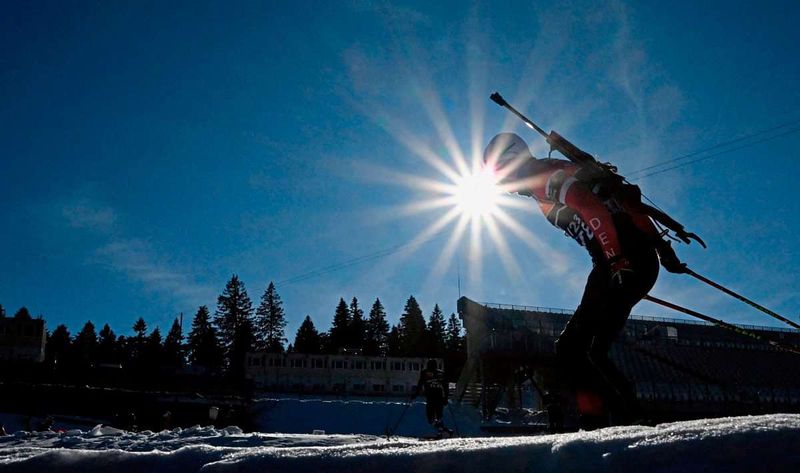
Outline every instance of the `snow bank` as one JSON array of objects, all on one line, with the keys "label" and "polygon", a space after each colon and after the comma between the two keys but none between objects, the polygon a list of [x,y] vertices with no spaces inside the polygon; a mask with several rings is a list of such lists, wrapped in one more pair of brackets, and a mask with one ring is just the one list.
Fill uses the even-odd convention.
[{"label": "snow bank", "polygon": [[0,438],[0,471],[35,472],[52,470],[72,472],[99,471],[130,472],[169,471],[173,473],[188,471],[223,472],[354,472],[407,473],[413,471],[457,471],[461,472],[534,471],[543,473],[569,471],[605,472],[609,471],[686,472],[715,471],[738,472],[764,471],[781,472],[800,472],[800,415],[779,414],[766,416],[715,419],[665,424],[655,427],[616,427],[595,431],[533,437],[465,438],[428,442],[404,437],[390,441],[379,437],[362,435],[244,434],[235,429],[192,428],[153,433],[103,432],[102,428],[78,435],[18,435]]}]

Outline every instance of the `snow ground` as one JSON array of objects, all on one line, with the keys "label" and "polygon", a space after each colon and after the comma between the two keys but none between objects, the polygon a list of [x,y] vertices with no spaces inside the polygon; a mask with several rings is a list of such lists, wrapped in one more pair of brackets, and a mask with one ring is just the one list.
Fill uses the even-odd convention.
[{"label": "snow ground", "polygon": [[800,414],[777,414],[762,416],[714,419],[664,424],[654,427],[614,427],[596,431],[531,437],[462,438],[428,442],[410,438],[385,439],[377,436],[243,433],[236,427],[221,429],[198,427],[168,431],[131,433],[111,428],[97,427],[89,431],[74,430],[60,434],[20,432],[0,439],[0,471],[27,472],[57,471],[74,472],[102,471],[131,472],[169,471],[173,473],[194,471],[215,472],[360,472],[399,473],[445,471],[471,472],[512,471],[558,472],[567,471],[645,471],[649,473],[718,471],[733,472],[800,472]]},{"label": "snow ground", "polygon": [[[402,400],[392,401],[388,400],[352,399],[343,400],[339,399],[283,397],[257,399],[254,408],[256,423],[260,432],[310,433],[316,430],[323,430],[327,433],[340,434],[369,434],[379,436],[385,435],[386,431],[395,427],[394,433],[401,436],[419,437],[434,432],[426,419],[424,402],[418,400],[410,405]],[[444,410],[444,422],[451,428],[457,428],[462,437],[480,435],[480,419],[477,409],[452,403]]]}]

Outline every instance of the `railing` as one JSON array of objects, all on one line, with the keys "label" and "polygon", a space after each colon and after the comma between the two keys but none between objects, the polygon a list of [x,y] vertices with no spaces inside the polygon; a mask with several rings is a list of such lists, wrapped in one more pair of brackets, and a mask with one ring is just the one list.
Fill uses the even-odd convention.
[{"label": "railing", "polygon": [[[481,305],[491,309],[511,310],[557,314],[566,315],[572,315],[575,311],[559,308],[493,303],[482,302]],[[636,315],[631,315],[630,320],[636,320],[656,322],[694,325],[703,326],[713,326],[715,325],[707,322],[689,319],[673,318],[658,316]],[[789,328],[740,324],[732,324],[741,328],[752,330],[793,333],[800,333],[798,330]]]}]

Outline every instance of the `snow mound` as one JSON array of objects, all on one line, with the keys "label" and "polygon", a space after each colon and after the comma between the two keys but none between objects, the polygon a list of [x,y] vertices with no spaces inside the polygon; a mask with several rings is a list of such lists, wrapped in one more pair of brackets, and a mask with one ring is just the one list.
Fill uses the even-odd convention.
[{"label": "snow mound", "polygon": [[130,472],[160,471],[181,472],[265,472],[280,471],[303,472],[354,472],[407,473],[411,471],[448,471],[471,472],[504,471],[534,471],[543,473],[567,471],[607,472],[613,471],[682,472],[718,471],[735,472],[765,471],[778,472],[800,471],[800,414],[773,415],[702,420],[665,424],[654,427],[614,427],[596,431],[531,437],[461,438],[431,442],[409,438],[387,439],[367,435],[245,434],[236,428],[217,429],[203,427],[148,433],[105,431],[102,426],[77,435],[40,436],[33,434],[0,438],[0,471],[35,472],[52,470],[71,472],[99,471]]}]

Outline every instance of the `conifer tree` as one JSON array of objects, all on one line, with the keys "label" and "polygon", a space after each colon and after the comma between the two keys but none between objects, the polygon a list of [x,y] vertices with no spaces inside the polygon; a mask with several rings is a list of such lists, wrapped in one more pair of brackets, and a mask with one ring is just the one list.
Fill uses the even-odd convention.
[{"label": "conifer tree", "polygon": [[97,361],[102,362],[109,363],[118,361],[118,354],[117,339],[115,334],[108,324],[106,322],[98,335]]},{"label": "conifer tree", "polygon": [[369,316],[366,322],[366,332],[364,348],[364,354],[374,356],[386,356],[388,352],[388,347],[389,325],[386,319],[386,315],[385,310],[380,300],[376,298],[370,311]]},{"label": "conifer tree", "polygon": [[281,299],[276,290],[273,282],[270,282],[266,290],[261,299],[261,302],[256,312],[257,316],[256,323],[259,344],[259,348],[271,353],[282,353],[284,350],[284,343],[286,339],[284,335],[284,330],[287,323],[286,321]]},{"label": "conifer tree", "polygon": [[462,334],[461,324],[455,313],[451,313],[447,325],[445,340],[446,344],[445,363],[445,375],[447,379],[453,381],[457,379],[466,361],[466,349],[465,338]]},{"label": "conifer tree", "polygon": [[427,352],[426,356],[437,357],[442,357],[445,353],[446,347],[445,327],[446,323],[442,312],[437,303],[435,306],[429,318],[429,321],[427,327]]},{"label": "conifer tree", "polygon": [[311,319],[308,314],[298,329],[293,346],[294,352],[299,353],[316,354],[321,352],[320,336]]},{"label": "conifer tree", "polygon": [[359,306],[357,297],[353,297],[349,309],[350,314],[349,335],[349,340],[347,344],[347,348],[359,349],[363,349],[366,329],[363,311]]},{"label": "conifer tree", "polygon": [[406,303],[403,313],[400,318],[399,330],[400,336],[400,351],[403,356],[425,356],[426,324],[422,311],[418,303],[414,297],[410,296]]},{"label": "conifer tree", "polygon": [[228,282],[223,292],[218,298],[214,322],[219,332],[225,355],[225,360],[230,375],[234,378],[242,378],[244,371],[244,362],[247,351],[252,351],[255,340],[254,329],[252,318],[253,314],[252,304],[243,282],[234,274]]},{"label": "conifer tree", "polygon": [[388,356],[401,356],[401,338],[400,331],[397,325],[393,325],[391,329],[387,338],[387,352]]},{"label": "conifer tree", "polygon": [[145,350],[143,355],[143,359],[146,367],[159,366],[162,359],[162,352],[163,348],[162,343],[162,338],[159,327],[156,327],[147,338],[145,344]]},{"label": "conifer tree", "polygon": [[461,333],[462,331],[461,324],[455,313],[452,312],[448,320],[445,341],[446,339],[446,349],[448,353],[462,353],[464,350],[464,338]]},{"label": "conifer tree", "polygon": [[328,353],[337,353],[342,348],[346,348],[349,340],[350,316],[349,308],[343,298],[341,297],[336,309],[329,334]]},{"label": "conifer tree", "polygon": [[140,364],[146,350],[146,342],[147,324],[141,316],[134,324],[132,328],[135,334],[134,340],[128,340],[128,354],[131,360],[136,364]]},{"label": "conifer tree", "polygon": [[185,352],[183,344],[183,338],[182,329],[178,319],[175,318],[170,330],[164,340],[163,355],[164,363],[169,366],[178,367],[182,367],[184,364]]},{"label": "conifer tree", "polygon": [[189,361],[193,365],[207,368],[212,370],[220,368],[222,364],[223,353],[217,337],[216,331],[210,320],[210,314],[207,306],[200,306],[193,320],[192,325],[187,344]]},{"label": "conifer tree", "polygon": [[60,367],[69,363],[71,347],[71,336],[69,331],[65,325],[61,324],[56,327],[56,328],[49,336],[46,343],[46,359]]},{"label": "conifer tree", "polygon": [[91,321],[87,321],[81,331],[77,334],[73,343],[75,353],[79,360],[84,364],[93,362],[95,359],[97,344],[97,336],[94,325]]},{"label": "conifer tree", "polygon": [[22,306],[15,314],[14,317],[16,319],[28,320],[32,320],[32,317],[27,307]]}]

